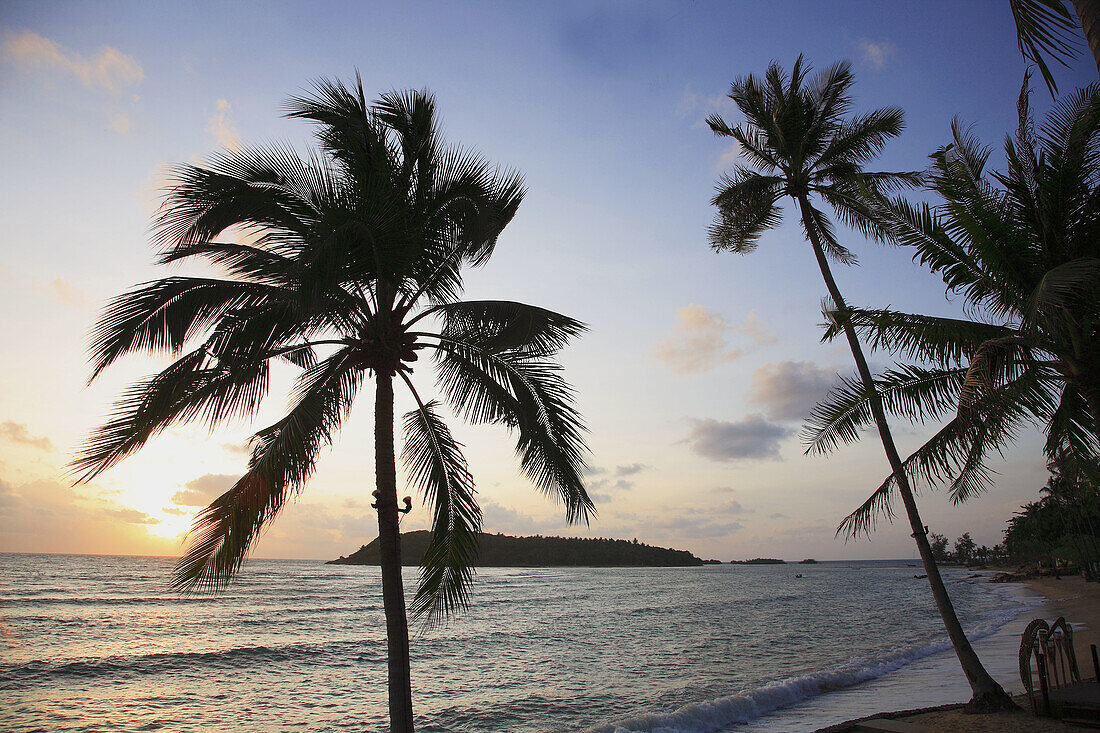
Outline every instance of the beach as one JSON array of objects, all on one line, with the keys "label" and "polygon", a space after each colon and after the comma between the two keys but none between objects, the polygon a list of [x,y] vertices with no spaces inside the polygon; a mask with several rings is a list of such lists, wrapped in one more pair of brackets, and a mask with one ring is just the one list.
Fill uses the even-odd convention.
[{"label": "beach", "polygon": [[[1067,576],[1060,579],[1046,577],[1030,579],[1024,584],[1029,591],[1045,599],[1041,605],[1024,611],[1005,633],[1015,632],[1018,645],[1020,631],[1033,618],[1043,618],[1050,622],[1063,615],[1072,625],[1078,664],[1083,677],[1092,677],[1093,671],[1090,644],[1100,644],[1100,583],[1084,583],[1082,576]],[[887,712],[874,717],[885,717],[923,726],[930,733],[996,733],[1081,731],[1080,727],[1066,725],[1058,721],[1036,717],[1028,711],[1026,698],[1018,696],[1017,701],[1023,709],[1015,712],[978,715],[966,714],[960,709],[965,700],[944,709]],[[821,729],[830,733],[840,733],[852,726],[850,722]],[[1011,694],[1018,695],[1023,689],[1017,674],[1015,684],[1005,688]],[[982,654],[983,663],[1004,667],[1005,659],[992,659]],[[1003,656],[1008,650],[1003,645],[997,652]],[[1014,666],[1017,660],[1014,655],[1010,661]],[[998,676],[1004,685],[1004,676]]]}]

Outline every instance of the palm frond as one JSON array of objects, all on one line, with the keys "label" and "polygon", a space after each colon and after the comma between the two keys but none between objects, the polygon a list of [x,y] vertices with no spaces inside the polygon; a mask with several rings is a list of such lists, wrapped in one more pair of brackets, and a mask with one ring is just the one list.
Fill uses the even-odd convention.
[{"label": "palm frond", "polygon": [[1077,57],[1080,43],[1077,36],[1078,26],[1062,0],[1010,0],[1010,6],[1016,26],[1019,49],[1024,58],[1038,66],[1053,99],[1057,94],[1057,85],[1046,61],[1047,56],[1068,68],[1068,62]]},{"label": "palm frond", "polygon": [[350,409],[364,374],[353,349],[343,348],[304,373],[295,388],[295,404],[284,418],[255,434],[248,471],[233,487],[195,517],[186,554],[176,563],[172,586],[179,591],[217,591],[224,587],[241,566],[263,527],[271,521],[289,498],[301,490],[314,469],[317,455],[322,446],[331,443],[332,437]]},{"label": "palm frond", "polygon": [[[847,312],[848,320],[862,339],[866,340],[872,350],[883,350],[912,359],[918,359],[945,366],[967,360],[984,342],[1009,336],[1014,332],[1010,327],[983,323],[977,321],[903,313],[887,309],[863,309],[850,307]],[[832,341],[844,333],[837,311],[826,312],[827,321],[822,342]]]},{"label": "palm frond", "polygon": [[441,335],[436,346],[438,383],[453,409],[471,422],[503,424],[517,433],[517,449],[523,473],[543,492],[563,501],[568,522],[587,522],[596,509],[584,488],[583,478],[587,449],[583,435],[586,429],[573,404],[573,391],[560,375],[560,367],[537,354],[519,350],[495,352],[482,346],[470,335],[463,339]]},{"label": "palm frond", "polygon": [[764,232],[780,223],[782,213],[776,203],[782,194],[782,179],[772,176],[763,176],[742,167],[738,167],[720,179],[712,204],[719,210],[709,230],[709,240],[712,248],[718,251],[723,250],[746,254],[754,250],[760,237]]},{"label": "palm frond", "polygon": [[827,258],[845,265],[858,265],[858,259],[852,252],[838,242],[832,222],[822,211],[810,205],[803,213],[800,221],[807,238],[811,238],[811,227],[817,237]]},{"label": "palm frond", "polygon": [[843,444],[851,444],[858,440],[860,431],[875,423],[870,402],[877,393],[886,414],[919,423],[938,418],[955,410],[959,391],[966,372],[965,368],[943,369],[930,369],[914,365],[899,365],[875,377],[873,391],[867,389],[857,377],[842,377],[837,385],[832,388],[826,398],[814,406],[801,433],[806,454],[826,454],[834,451]]},{"label": "palm frond", "polygon": [[286,299],[288,293],[273,286],[250,282],[190,277],[172,277],[146,284],[111,301],[90,334],[91,352],[89,359],[92,368],[91,381],[120,357],[136,351],[151,353],[178,353],[189,339],[205,333],[221,318],[231,311],[256,306],[271,298]]},{"label": "palm frond", "polygon": [[437,624],[454,612],[465,608],[478,551],[478,535],[481,529],[481,512],[476,500],[474,483],[458,443],[436,411],[437,402],[422,403],[407,377],[402,373],[419,406],[405,415],[402,460],[408,472],[410,481],[422,491],[432,512],[432,534],[423,559],[420,582],[411,609],[414,618],[423,618],[428,626]]},{"label": "palm frond", "polygon": [[474,341],[487,353],[521,350],[532,355],[549,356],[561,350],[569,341],[587,330],[586,325],[572,318],[542,308],[512,301],[464,301],[436,306],[425,311],[424,316],[439,315],[443,322],[443,335],[449,338]]},{"label": "palm frond", "polygon": [[142,447],[147,441],[174,423],[202,419],[211,425],[221,420],[248,415],[254,412],[266,393],[268,385],[268,366],[266,360],[218,360],[208,355],[205,348],[200,347],[180,358],[157,375],[129,387],[115,404],[111,417],[86,439],[68,467],[78,482],[87,482]]}]

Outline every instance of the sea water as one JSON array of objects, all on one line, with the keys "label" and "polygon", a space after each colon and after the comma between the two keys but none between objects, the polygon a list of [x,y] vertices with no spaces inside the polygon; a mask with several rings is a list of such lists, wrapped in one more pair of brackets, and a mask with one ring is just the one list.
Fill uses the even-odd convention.
[{"label": "sea water", "polygon": [[[800,731],[883,710],[965,699],[967,689],[920,571],[908,561],[760,566],[726,565],[691,568],[484,568],[478,572],[469,610],[442,627],[427,631],[414,625],[411,645],[414,706],[418,731],[594,731],[605,732]],[[173,560],[164,558],[0,554],[0,729],[16,731],[367,731],[387,728],[385,630],[378,568],[325,565],[316,561],[252,560],[218,596],[180,597],[167,588]],[[962,569],[945,569],[945,578],[964,625],[984,653],[995,655],[994,674],[1010,680],[1015,654],[1005,630],[1035,601],[1013,586],[995,585]],[[416,569],[405,575],[407,592],[415,588]]]}]

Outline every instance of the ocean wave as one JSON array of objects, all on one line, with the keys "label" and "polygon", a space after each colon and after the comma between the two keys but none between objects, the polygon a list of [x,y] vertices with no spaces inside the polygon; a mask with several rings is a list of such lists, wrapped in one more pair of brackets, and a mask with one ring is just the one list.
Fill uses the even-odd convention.
[{"label": "ocean wave", "polygon": [[364,640],[323,643],[301,643],[282,646],[245,646],[213,651],[193,652],[157,652],[133,655],[115,655],[93,658],[59,661],[36,660],[22,663],[0,664],[0,689],[68,677],[97,677],[163,673],[185,670],[230,670],[250,667],[260,662],[267,663],[287,662],[333,666],[340,663],[384,663],[386,659],[383,645],[376,640]]},{"label": "ocean wave", "polygon": [[[951,649],[950,641],[944,637],[925,644],[892,650],[878,657],[858,659],[821,671],[777,681],[732,695],[691,703],[670,712],[653,712],[587,729],[584,733],[714,733],[732,725],[750,722],[780,708],[787,707],[819,695],[853,686],[885,675],[918,660]],[[966,630],[968,638],[972,641],[990,636],[1029,608],[1041,605],[1042,600],[1012,596],[1015,606],[989,612],[977,623]]]}]

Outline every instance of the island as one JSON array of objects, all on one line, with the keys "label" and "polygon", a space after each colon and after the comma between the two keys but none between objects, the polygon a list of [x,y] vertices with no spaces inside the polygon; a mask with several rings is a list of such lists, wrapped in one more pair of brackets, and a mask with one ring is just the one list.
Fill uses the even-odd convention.
[{"label": "island", "polygon": [[[482,533],[479,538],[480,552],[476,565],[484,567],[548,567],[571,566],[614,567],[683,567],[704,565],[704,561],[687,551],[651,546],[634,540],[573,538],[550,536],[512,536],[501,534]],[[402,533],[402,564],[413,566],[420,564],[430,538],[430,532],[425,530]],[[329,561],[327,564],[362,565],[379,565],[379,547],[377,539],[348,556]]]},{"label": "island", "polygon": [[762,565],[767,565],[786,564],[785,560],[773,558],[755,558],[747,560],[731,560],[731,564]]}]

